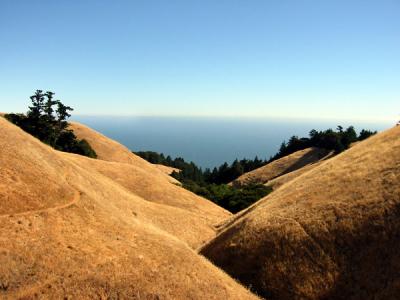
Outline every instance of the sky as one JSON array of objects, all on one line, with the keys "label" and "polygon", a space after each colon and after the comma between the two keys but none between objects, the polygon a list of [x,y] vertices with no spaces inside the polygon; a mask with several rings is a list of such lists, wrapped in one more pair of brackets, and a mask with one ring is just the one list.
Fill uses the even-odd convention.
[{"label": "sky", "polygon": [[24,112],[29,103],[29,96],[37,89],[53,91],[62,102],[74,108],[77,115],[196,116],[259,117],[377,120],[394,121],[400,118],[400,0],[269,0],[173,0],[113,1],[91,0],[47,1],[0,0],[0,112]]}]

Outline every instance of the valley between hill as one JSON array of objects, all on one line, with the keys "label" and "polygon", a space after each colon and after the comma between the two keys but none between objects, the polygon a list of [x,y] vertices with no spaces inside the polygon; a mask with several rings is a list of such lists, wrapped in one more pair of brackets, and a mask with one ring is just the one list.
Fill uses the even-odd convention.
[{"label": "valley between hill", "polygon": [[173,169],[151,164],[134,154],[124,146],[81,124],[73,123],[69,126],[78,138],[87,140],[97,154],[97,160],[55,150],[0,117],[0,266],[0,298],[9,299],[61,298],[156,299],[258,299],[395,299],[400,293],[398,253],[400,249],[399,231],[400,227],[400,126],[367,139],[336,156],[322,149],[308,148],[276,160],[235,180],[232,184],[243,184],[255,180],[274,187],[273,192],[248,208],[234,215],[213,203],[182,188],[176,180],[168,175]]}]

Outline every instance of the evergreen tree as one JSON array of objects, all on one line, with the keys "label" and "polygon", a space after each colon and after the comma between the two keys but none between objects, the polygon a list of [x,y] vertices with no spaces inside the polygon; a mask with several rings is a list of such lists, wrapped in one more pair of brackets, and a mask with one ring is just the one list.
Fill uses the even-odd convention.
[{"label": "evergreen tree", "polygon": [[42,90],[36,90],[35,94],[30,97],[32,104],[32,106],[29,106],[29,110],[27,114],[27,115],[29,119],[38,121],[40,118],[42,114],[44,107],[44,95]]},{"label": "evergreen tree", "polygon": [[69,111],[73,111],[74,110],[70,107],[65,105],[58,100],[56,102],[57,106],[56,113],[57,117],[57,121],[58,127],[60,131],[65,130],[68,126],[67,118],[71,117],[71,114],[69,114]]},{"label": "evergreen tree", "polygon": [[342,136],[341,143],[342,143],[344,148],[347,149],[351,144],[352,143],[357,141],[357,134],[353,126],[349,126],[344,132],[342,130]]},{"label": "evergreen tree", "polygon": [[47,99],[43,106],[43,110],[48,122],[53,122],[55,119],[54,114],[53,116],[54,111],[53,106],[58,102],[53,100],[55,93],[51,92],[52,91],[47,91],[44,95]]},{"label": "evergreen tree", "polygon": [[231,168],[231,170],[227,179],[228,180],[226,183],[230,182],[242,175],[244,173],[244,169],[243,167],[237,159],[232,163],[230,170]]},{"label": "evergreen tree", "polygon": [[[95,158],[97,156],[95,152],[85,140],[78,140],[72,131],[67,129],[68,125],[67,119],[71,116],[68,112],[74,110],[70,107],[65,105],[59,100],[53,100],[54,96],[54,93],[49,91],[45,93],[41,90],[36,90],[35,94],[30,97],[32,103],[26,115],[22,114],[8,114],[5,116],[7,119],[47,144],[58,150],[80,154]],[[56,105],[56,109],[52,108]]]},{"label": "evergreen tree", "polygon": [[358,139],[360,141],[364,140],[373,135],[377,133],[377,131],[372,131],[363,129],[360,133]]}]

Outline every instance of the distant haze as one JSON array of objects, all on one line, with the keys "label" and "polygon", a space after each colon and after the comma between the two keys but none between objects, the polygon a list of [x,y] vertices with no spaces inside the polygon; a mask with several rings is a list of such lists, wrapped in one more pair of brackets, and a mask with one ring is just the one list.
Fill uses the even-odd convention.
[{"label": "distant haze", "polygon": [[258,158],[268,158],[277,152],[282,141],[287,140],[293,135],[306,136],[311,129],[323,130],[329,128],[335,129],[338,125],[346,126],[354,125],[357,131],[361,129],[382,130],[395,125],[387,122],[373,123],[362,122],[316,121],[290,120],[286,119],[245,119],[223,118],[194,118],[172,117],[120,117],[76,116],[74,120],[81,122],[104,134],[118,141],[134,151],[144,151],[149,150],[159,152],[175,157],[180,156],[189,161],[193,161],[204,168],[217,166],[226,161],[230,163],[236,158],[254,158],[257,154]]}]

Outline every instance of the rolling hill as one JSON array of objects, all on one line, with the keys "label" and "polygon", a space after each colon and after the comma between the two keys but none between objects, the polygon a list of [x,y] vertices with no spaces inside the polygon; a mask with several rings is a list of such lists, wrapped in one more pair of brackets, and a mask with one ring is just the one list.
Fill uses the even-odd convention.
[{"label": "rolling hill", "polygon": [[300,169],[306,166],[312,165],[329,157],[333,154],[330,151],[323,149],[313,147],[298,151],[295,152],[289,155],[271,162],[261,167],[242,175],[230,183],[232,185],[238,187],[250,184],[267,184],[268,182],[284,175]]},{"label": "rolling hill", "polygon": [[228,217],[229,213],[210,202],[191,193],[171,183],[171,179],[155,167],[137,157],[121,145],[82,125],[74,124],[73,128],[77,135],[88,140],[99,156],[97,160],[54,150],[7,121],[0,117],[0,243],[0,298],[11,299],[19,298],[108,299],[126,298],[137,299],[257,299],[252,294],[193,250],[215,235],[214,225]]},{"label": "rolling hill", "polygon": [[329,158],[334,156],[333,152],[328,154],[319,160],[313,163],[308,164],[300,168],[295,170],[288,173],[285,173],[266,182],[264,185],[272,187],[274,190],[278,188],[284,184],[292,180],[306,172],[307,172],[316,167],[317,167],[323,163]]},{"label": "rolling hill", "polygon": [[250,286],[260,295],[269,299],[398,299],[400,292],[400,234],[400,125],[370,138],[291,180],[252,206],[234,216],[222,226],[217,237],[202,247],[200,252],[233,277]]},{"label": "rolling hill", "polygon": [[[213,225],[230,216],[230,213],[210,201],[196,195],[178,186],[179,182],[161,171],[158,166],[148,162],[133,153],[124,146],[110,139],[88,127],[77,123],[72,123],[71,128],[80,139],[86,139],[91,145],[98,155],[98,159],[89,161],[92,167],[105,176],[112,179],[125,188],[146,200],[174,207],[197,214],[196,218],[204,221],[204,224],[197,229],[202,233],[209,232]],[[78,155],[78,159],[82,158]]]},{"label": "rolling hill", "polygon": [[169,175],[175,171],[176,172],[180,172],[180,170],[176,168],[171,167],[160,164],[155,164],[156,167],[161,171],[168,175]]}]

